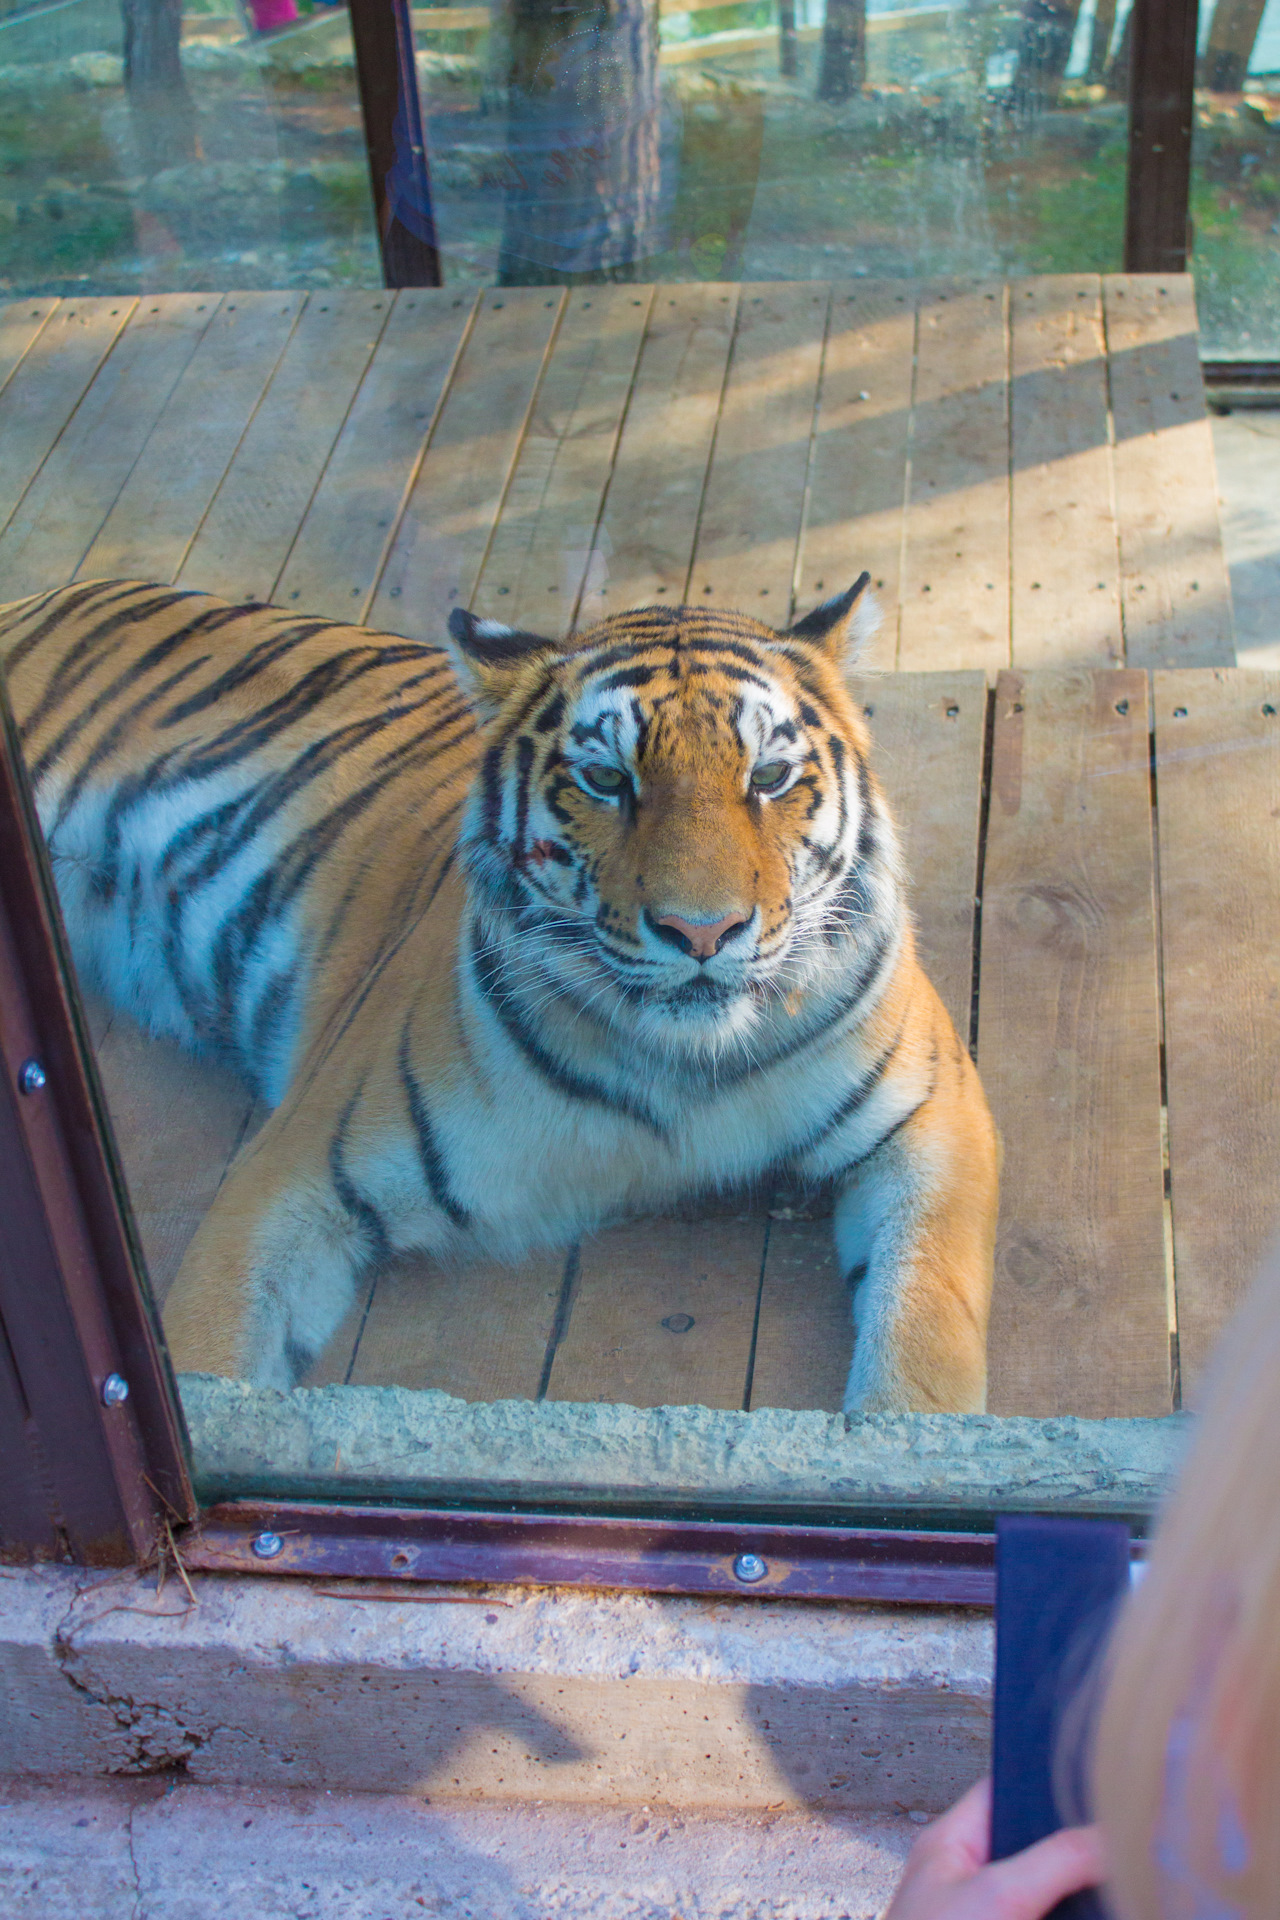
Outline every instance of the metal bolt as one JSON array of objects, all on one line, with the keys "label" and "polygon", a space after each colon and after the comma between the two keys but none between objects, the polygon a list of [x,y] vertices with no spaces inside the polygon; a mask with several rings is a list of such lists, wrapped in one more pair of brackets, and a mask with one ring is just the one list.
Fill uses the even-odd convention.
[{"label": "metal bolt", "polygon": [[738,1555],[733,1564],[733,1573],[739,1581],[749,1584],[755,1583],[766,1577],[768,1570],[767,1564],[763,1558],[751,1551]]},{"label": "metal bolt", "polygon": [[130,1390],[127,1380],[118,1373],[112,1372],[102,1381],[101,1398],[105,1407],[114,1407],[122,1404],[128,1399]]},{"label": "metal bolt", "polygon": [[24,1063],[18,1074],[18,1086],[21,1093],[27,1095],[40,1091],[47,1085],[47,1076],[45,1071],[38,1061],[31,1059]]},{"label": "metal bolt", "polygon": [[284,1549],[284,1540],[279,1534],[271,1531],[263,1531],[252,1540],[252,1551],[256,1557],[267,1559],[276,1558]]}]

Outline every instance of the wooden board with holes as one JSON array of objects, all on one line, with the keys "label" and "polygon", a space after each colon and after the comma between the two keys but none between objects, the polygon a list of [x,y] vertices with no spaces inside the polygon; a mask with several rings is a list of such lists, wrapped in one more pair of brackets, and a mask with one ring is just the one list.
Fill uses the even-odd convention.
[{"label": "wooden board with holes", "polygon": [[997,684],[983,886],[978,1061],[1005,1151],[990,1352],[990,1405],[1006,1414],[1157,1415],[1171,1410],[1169,1333],[1164,1254],[1160,1076],[1147,679],[1140,671],[1004,673]]},{"label": "wooden board with holes", "polygon": [[887,285],[839,286],[833,287],[809,471],[806,509],[797,577],[797,610],[803,612],[850,585],[861,570],[869,570],[881,617],[881,630],[863,657],[867,666],[885,670],[895,666],[898,643],[904,494],[906,484],[915,348],[915,302],[911,293]]},{"label": "wooden board with holes", "polygon": [[829,302],[829,288],[815,283],[783,283],[741,290],[736,332],[687,589],[689,602],[737,606],[776,626],[785,626],[790,612],[812,431]]},{"label": "wooden board with holes", "polygon": [[391,294],[341,289],[312,292],[182,567],[180,584],[239,600],[269,601],[391,309]]},{"label": "wooden board with holes", "polygon": [[542,380],[472,602],[476,614],[537,632],[562,633],[571,626],[587,573],[603,499],[634,376],[653,290],[626,285],[581,287],[570,292],[548,365]]},{"label": "wooden board with holes", "polygon": [[684,596],[737,314],[739,288],[713,284],[657,287],[584,586],[579,616],[582,625],[631,606],[661,602],[676,605]]},{"label": "wooden board with holes", "polygon": [[77,578],[138,578],[169,582],[176,578],[286,346],[306,297],[300,293],[250,292],[224,296],[160,414],[145,447],[77,571]]},{"label": "wooden board with holes", "polygon": [[[904,674],[868,679],[859,688],[873,738],[873,765],[884,789],[902,840],[921,959],[964,1043],[969,1039],[973,973],[974,922],[988,694],[983,674],[975,672],[948,674]],[[853,1348],[850,1292],[835,1260],[830,1198],[796,1193],[774,1203],[762,1284],[751,1405],[840,1408]]]},{"label": "wooden board with holes", "polygon": [[283,607],[362,624],[434,426],[476,305],[476,297],[441,290],[405,289],[398,294],[272,597]]},{"label": "wooden board with holes", "polygon": [[694,1404],[730,1408],[743,1407],[767,1222],[760,1211],[722,1212],[710,1208],[686,1217],[630,1222],[583,1241],[567,1329],[555,1352],[546,1393],[551,1400],[615,1400],[641,1406]]},{"label": "wooden board with holes", "polygon": [[1212,436],[1205,411],[1193,286],[1190,276],[1116,275],[1103,279],[1109,372],[1115,438],[1114,469],[1126,653],[1130,665],[1148,667],[1233,665],[1235,656],[1229,584],[1222,549]]},{"label": "wooden board with holes", "polygon": [[908,670],[980,668],[990,675],[1010,663],[1008,542],[1009,500],[1006,289],[992,284],[966,291],[942,290],[921,299],[918,322],[909,491],[906,512],[898,666]]},{"label": "wooden board with holes", "polygon": [[1029,668],[1064,664],[1115,665],[1124,660],[1115,523],[1112,509],[1107,370],[1100,283],[1097,275],[1033,277],[1010,288],[1011,380],[1011,577],[1013,666]]},{"label": "wooden board with holes", "polygon": [[372,601],[368,624],[416,639],[439,639],[451,607],[471,603],[554,337],[564,297],[557,289],[517,288],[483,295]]},{"label": "wooden board with holes", "polygon": [[1184,1389],[1193,1395],[1215,1341],[1254,1276],[1280,1222],[1275,1170],[1280,1164],[1280,672],[1185,670],[1154,674],[1154,724],[1158,799],[1169,1143],[1179,1346]]}]

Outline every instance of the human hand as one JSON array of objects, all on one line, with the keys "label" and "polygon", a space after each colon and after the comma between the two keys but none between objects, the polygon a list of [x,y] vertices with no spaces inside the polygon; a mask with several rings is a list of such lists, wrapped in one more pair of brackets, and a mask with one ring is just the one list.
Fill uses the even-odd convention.
[{"label": "human hand", "polygon": [[1100,1883],[1105,1876],[1100,1836],[1096,1827],[1065,1828],[1004,1861],[989,1863],[991,1790],[989,1778],[979,1782],[920,1836],[912,1849],[895,1895],[882,1920],[1041,1920],[1065,1896]]}]

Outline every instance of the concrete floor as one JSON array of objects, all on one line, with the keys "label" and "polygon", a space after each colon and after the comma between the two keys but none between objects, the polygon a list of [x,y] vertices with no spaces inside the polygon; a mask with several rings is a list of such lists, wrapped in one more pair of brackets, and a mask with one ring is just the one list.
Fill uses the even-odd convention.
[{"label": "concrete floor", "polygon": [[1213,434],[1221,503],[1223,539],[1230,576],[1236,627],[1238,664],[1247,667],[1280,668],[1280,411],[1241,408],[1227,415],[1213,415]]},{"label": "concrete floor", "polygon": [[589,1920],[871,1920],[889,1899],[900,1865],[921,1826],[910,1816],[809,1815],[791,1812],[719,1815],[558,1805],[513,1807],[384,1795],[217,1789],[160,1779],[0,1782],[0,1912],[6,1920],[312,1920]]}]

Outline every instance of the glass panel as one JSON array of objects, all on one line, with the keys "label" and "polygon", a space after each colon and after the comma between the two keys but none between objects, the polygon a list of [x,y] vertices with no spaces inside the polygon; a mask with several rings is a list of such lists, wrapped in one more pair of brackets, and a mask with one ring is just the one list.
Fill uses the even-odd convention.
[{"label": "glass panel", "polygon": [[[346,10],[316,5],[300,17],[296,0],[255,0],[246,12],[232,0],[196,0],[184,8],[168,0],[76,0],[35,6],[0,2],[0,291],[70,294],[226,286],[267,287],[376,282],[380,275]],[[130,77],[126,83],[126,21],[134,21]]]},{"label": "glass panel", "polygon": [[[1004,1504],[1144,1511],[1181,1443],[1177,1412],[1270,1233],[1277,1053],[1271,966],[1280,935],[1277,676],[1238,671],[1190,283],[1118,275],[1126,16],[1102,7],[838,9],[638,9],[621,0],[561,31],[545,8],[416,10],[446,285],[391,293],[375,285],[368,204],[350,191],[366,265],[292,222],[290,186],[250,272],[131,187],[121,203],[148,246],[72,294],[43,264],[48,222],[13,242],[26,294],[0,311],[0,633],[134,1208],[183,1391],[203,1488],[980,1521]],[[356,147],[346,24],[320,17],[239,38],[265,105],[227,96],[184,179],[253,165],[254,128]],[[187,87],[231,86],[204,34],[187,34]],[[131,124],[117,74],[96,91],[107,130]],[[285,98],[278,67],[289,47],[316,52]]]},{"label": "glass panel", "polygon": [[1194,268],[1199,292],[1203,348],[1208,357],[1253,360],[1280,357],[1280,39],[1280,4],[1275,0],[1254,0],[1254,4],[1202,7],[1192,203]]}]

